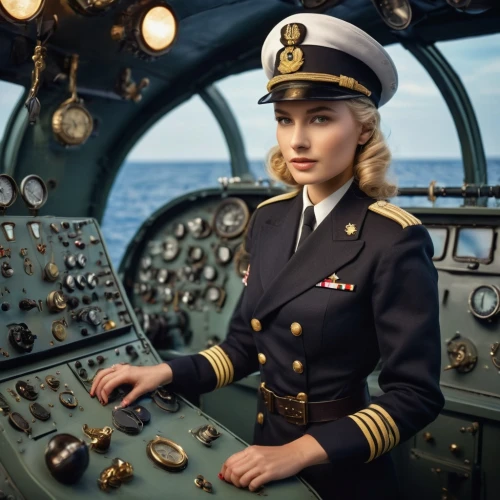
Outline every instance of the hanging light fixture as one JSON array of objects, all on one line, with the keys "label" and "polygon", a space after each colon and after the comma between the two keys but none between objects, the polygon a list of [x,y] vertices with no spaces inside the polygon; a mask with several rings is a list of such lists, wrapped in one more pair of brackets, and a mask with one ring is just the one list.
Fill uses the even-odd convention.
[{"label": "hanging light fixture", "polygon": [[39,15],[43,8],[45,0],[0,0],[0,14],[9,21],[13,23],[25,23],[30,21]]},{"label": "hanging light fixture", "polygon": [[481,13],[493,7],[497,0],[447,0],[447,3],[458,10],[468,13],[475,14]]},{"label": "hanging light fixture", "polygon": [[412,18],[412,10],[409,0],[371,0],[377,11],[383,20],[391,29],[398,30],[405,30],[409,25]]},{"label": "hanging light fixture", "polygon": [[128,8],[121,16],[117,24],[113,26],[111,34],[113,39],[121,42],[124,47],[143,58],[152,59],[165,54],[169,51],[177,35],[178,22],[171,8],[162,0],[141,0]]}]

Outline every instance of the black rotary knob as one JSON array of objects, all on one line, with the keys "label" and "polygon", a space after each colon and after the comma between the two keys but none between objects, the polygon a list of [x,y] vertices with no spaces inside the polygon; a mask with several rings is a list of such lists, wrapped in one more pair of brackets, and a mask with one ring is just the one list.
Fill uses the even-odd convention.
[{"label": "black rotary knob", "polygon": [[87,468],[89,463],[89,453],[87,445],[75,436],[68,434],[60,434],[53,437],[49,442],[45,451],[45,461],[50,472],[55,479],[64,484],[74,484],[79,480]]}]

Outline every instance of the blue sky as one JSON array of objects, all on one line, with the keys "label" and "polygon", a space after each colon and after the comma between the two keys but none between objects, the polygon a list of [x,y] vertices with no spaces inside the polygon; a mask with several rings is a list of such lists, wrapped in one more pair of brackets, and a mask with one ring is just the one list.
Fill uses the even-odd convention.
[{"label": "blue sky", "polygon": [[[383,128],[395,158],[460,158],[460,150],[457,134],[449,112],[434,83],[413,56],[401,46],[386,47],[399,71],[399,88],[395,97],[381,109]],[[202,100],[196,96],[173,111],[155,124],[134,147],[127,159],[137,161],[196,160],[227,160],[229,156],[222,134],[217,123]],[[462,79],[477,113],[487,157],[500,157],[500,64],[500,34],[441,43],[437,46],[448,59]],[[226,78],[216,84],[234,112],[244,137],[247,155],[250,159],[261,160],[275,143],[275,123],[271,105],[260,106],[255,103],[264,94],[267,81],[261,69]],[[2,133],[9,114],[20,94],[20,87],[0,82],[0,133]]]}]

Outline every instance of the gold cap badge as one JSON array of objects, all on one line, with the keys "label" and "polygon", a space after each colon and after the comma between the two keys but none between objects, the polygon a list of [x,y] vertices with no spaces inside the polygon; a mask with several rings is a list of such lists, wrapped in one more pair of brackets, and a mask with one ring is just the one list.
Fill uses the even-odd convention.
[{"label": "gold cap badge", "polygon": [[348,223],[345,227],[345,231],[349,236],[354,235],[357,231],[356,227],[354,224]]},{"label": "gold cap badge", "polygon": [[303,24],[297,23],[285,25],[281,30],[281,36],[280,41],[286,48],[280,53],[280,63],[278,67],[278,71],[283,74],[292,73],[298,71],[304,62],[303,53],[301,49],[296,46],[304,40],[306,33],[306,28]]}]

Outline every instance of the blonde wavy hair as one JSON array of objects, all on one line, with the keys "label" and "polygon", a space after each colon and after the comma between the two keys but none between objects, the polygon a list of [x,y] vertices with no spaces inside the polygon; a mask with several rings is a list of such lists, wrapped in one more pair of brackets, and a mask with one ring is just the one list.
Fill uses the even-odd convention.
[{"label": "blonde wavy hair", "polygon": [[[360,189],[369,196],[376,199],[386,199],[397,195],[398,186],[387,179],[387,173],[391,160],[391,153],[380,127],[380,115],[376,107],[368,98],[362,97],[344,100],[355,120],[374,132],[366,144],[357,148],[354,159],[354,177],[358,184]],[[267,171],[272,178],[293,187],[300,186],[293,178],[278,146],[274,146],[269,152],[266,163]]]}]

